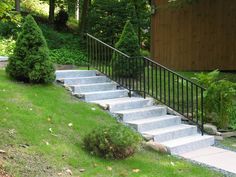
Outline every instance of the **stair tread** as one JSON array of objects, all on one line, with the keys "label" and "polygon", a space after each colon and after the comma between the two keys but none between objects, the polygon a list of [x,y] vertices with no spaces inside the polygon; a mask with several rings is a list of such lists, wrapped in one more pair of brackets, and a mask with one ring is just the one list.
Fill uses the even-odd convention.
[{"label": "stair tread", "polygon": [[133,102],[138,101],[149,100],[151,99],[145,99],[141,97],[122,97],[124,98],[119,98],[109,99],[94,101],[94,103],[103,104],[117,104],[122,103]]},{"label": "stair tread", "polygon": [[193,135],[180,138],[176,139],[163,142],[161,143],[164,145],[170,148],[183,145],[198,141],[205,140],[211,138],[213,138],[213,136],[207,135],[202,136],[201,134],[195,134],[197,135]]},{"label": "stair tread", "polygon": [[165,106],[150,106],[146,107],[133,109],[131,109],[120,111],[115,111],[115,113],[122,114],[130,113],[139,112],[151,110],[156,109],[165,108]]},{"label": "stair tread", "polygon": [[74,77],[64,78],[60,78],[60,80],[68,79],[66,80],[74,79],[72,80],[81,79],[88,79],[92,78],[90,79],[95,78],[108,78],[105,76],[84,76],[86,77],[82,76],[83,77]]},{"label": "stair tread", "polygon": [[54,72],[59,73],[73,72],[88,72],[92,71],[96,72],[96,70],[57,70]]},{"label": "stair tread", "polygon": [[196,127],[196,126],[184,124],[178,124],[180,125],[169,126],[164,128],[160,128],[148,131],[141,132],[144,134],[152,135],[163,134],[171,132],[174,132],[180,130],[191,128]]},{"label": "stair tread", "polygon": [[86,84],[82,84],[70,85],[68,86],[74,87],[87,86],[95,86],[102,85],[100,86],[105,85],[113,85],[117,83],[111,82],[101,82],[103,83],[98,83]]},{"label": "stair tread", "polygon": [[98,94],[109,93],[122,92],[127,92],[128,94],[128,91],[126,90],[108,90],[104,91],[100,91],[86,92],[79,93],[82,95],[87,95]]},{"label": "stair tread", "polygon": [[149,117],[150,118],[140,119],[130,121],[126,121],[126,123],[135,124],[140,124],[149,123],[161,121],[174,118],[179,118],[179,116],[169,115],[165,115],[163,116]]}]

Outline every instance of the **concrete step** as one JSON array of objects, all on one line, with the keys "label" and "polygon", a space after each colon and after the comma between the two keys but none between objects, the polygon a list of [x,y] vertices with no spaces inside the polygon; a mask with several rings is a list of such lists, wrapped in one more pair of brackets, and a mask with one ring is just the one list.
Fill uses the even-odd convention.
[{"label": "concrete step", "polygon": [[117,84],[113,82],[106,82],[104,83],[87,84],[73,85],[70,85],[70,88],[71,86],[73,92],[76,93],[82,93],[89,92],[100,91],[115,90],[117,88]]},{"label": "concrete step", "polygon": [[183,137],[192,135],[197,134],[197,127],[195,126],[183,124],[179,124],[181,125],[178,125],[162,128],[152,130],[148,131],[142,132],[142,134],[148,135],[153,137],[154,141],[159,142],[159,143],[162,142],[171,140]]},{"label": "concrete step", "polygon": [[206,135],[202,136],[199,134],[196,135],[188,136],[180,138],[173,140],[162,142],[161,144],[167,147],[168,151],[172,154],[174,154],[176,155],[188,152],[202,148],[210,146],[214,144],[214,137],[212,136]]},{"label": "concrete step", "polygon": [[114,99],[102,100],[94,101],[94,103],[96,103],[103,107],[104,109],[108,109],[111,112],[119,111],[123,110],[132,109],[141,108],[154,105],[153,104],[153,99],[149,98],[145,99],[140,97],[126,97],[122,98],[118,98]]},{"label": "concrete step", "polygon": [[88,102],[94,101],[97,100],[109,99],[116,98],[127,97],[128,95],[128,91],[126,90],[110,90],[108,91],[102,91],[92,92],[88,92],[76,94],[75,95]]},{"label": "concrete step", "polygon": [[89,84],[102,83],[107,82],[110,80],[105,76],[93,76],[89,77],[85,77],[69,78],[65,78],[60,80],[66,85],[70,85],[85,84]]},{"label": "concrete step", "polygon": [[54,73],[56,74],[56,79],[58,80],[66,78],[70,78],[83,77],[96,76],[97,71],[93,70],[58,70]]},{"label": "concrete step", "polygon": [[116,113],[124,122],[129,121],[140,119],[142,119],[150,117],[166,115],[167,113],[167,108],[164,106],[150,106],[148,107],[140,108],[124,110],[120,111],[116,111],[113,113]]},{"label": "concrete step", "polygon": [[173,126],[182,124],[181,123],[181,118],[179,116],[167,115],[163,115],[165,116],[152,117],[143,119],[128,121],[124,122],[127,124],[138,131],[138,132],[142,132],[141,133],[156,129],[161,128]]}]

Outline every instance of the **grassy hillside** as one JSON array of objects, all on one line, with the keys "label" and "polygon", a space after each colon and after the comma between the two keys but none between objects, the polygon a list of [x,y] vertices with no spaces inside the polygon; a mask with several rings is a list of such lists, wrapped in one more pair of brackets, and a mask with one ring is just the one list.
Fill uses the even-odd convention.
[{"label": "grassy hillside", "polygon": [[0,121],[0,149],[6,151],[6,153],[0,153],[0,166],[8,173],[17,176],[27,177],[38,176],[68,176],[71,171],[73,176],[133,176],[146,176],[150,177],[155,176],[212,176],[216,177],[221,175],[204,168],[170,156],[161,154],[143,149],[132,157],[125,160],[107,160],[96,157],[84,151],[81,139],[84,135],[95,127],[106,124],[115,124],[116,122],[111,116],[94,105],[85,103],[78,100],[73,97],[60,86],[56,85],[48,85],[48,86],[24,84],[10,80],[5,74],[4,70],[0,70],[0,110],[1,114]]}]

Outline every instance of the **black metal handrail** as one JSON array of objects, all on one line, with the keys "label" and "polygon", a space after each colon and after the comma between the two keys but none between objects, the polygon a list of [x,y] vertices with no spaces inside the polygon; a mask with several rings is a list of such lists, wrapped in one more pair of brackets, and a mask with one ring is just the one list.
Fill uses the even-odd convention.
[{"label": "black metal handrail", "polygon": [[113,80],[123,87],[129,90],[129,94],[131,97],[131,92],[134,91],[140,93],[145,99],[147,94],[148,95],[171,108],[175,111],[189,119],[192,122],[196,124],[203,134],[204,116],[204,98],[203,94],[205,90],[202,86],[188,79],[160,64],[146,57],[141,56],[131,57],[109,45],[89,34],[87,34],[88,70],[91,66],[93,67]]}]

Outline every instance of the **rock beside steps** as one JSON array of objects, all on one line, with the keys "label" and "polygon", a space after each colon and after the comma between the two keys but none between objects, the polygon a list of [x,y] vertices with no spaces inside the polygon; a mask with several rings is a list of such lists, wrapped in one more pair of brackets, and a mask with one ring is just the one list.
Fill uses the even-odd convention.
[{"label": "rock beside steps", "polygon": [[71,89],[72,94],[87,102],[95,103],[114,114],[125,124],[136,130],[145,136],[152,137],[153,141],[159,143],[166,147],[169,153],[177,155],[213,145],[214,143],[214,137],[207,135],[202,136],[198,131],[196,126],[184,124],[181,121],[181,117],[167,114],[167,107],[162,105],[155,105],[152,98],[132,97],[128,96],[129,91],[118,86],[118,84],[94,70],[58,70],[56,73],[56,80],[60,82]]}]

